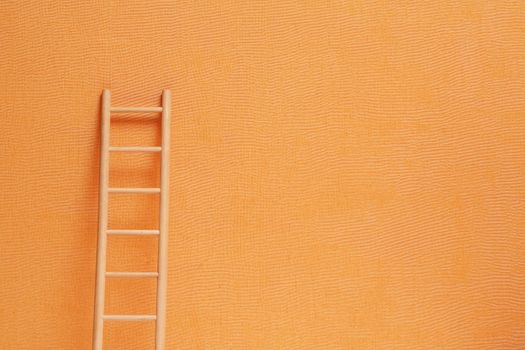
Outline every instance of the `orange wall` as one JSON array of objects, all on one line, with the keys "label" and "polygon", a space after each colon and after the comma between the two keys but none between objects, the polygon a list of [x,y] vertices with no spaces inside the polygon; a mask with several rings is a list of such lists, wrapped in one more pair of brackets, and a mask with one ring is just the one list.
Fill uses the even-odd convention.
[{"label": "orange wall", "polygon": [[[0,349],[91,349],[97,227],[99,97],[104,86],[112,90],[114,105],[156,105],[163,87],[173,89],[173,105],[167,349],[525,349],[525,266],[523,258],[525,243],[525,77],[524,4],[518,1],[169,1],[98,1],[4,1],[0,6],[0,165],[1,208],[0,223]],[[109,281],[106,309],[113,313],[153,313],[153,281]],[[110,238],[110,270],[144,270],[155,268],[154,238]],[[112,227],[153,228],[155,201],[122,195],[111,202]],[[111,179],[113,185],[155,185],[155,157],[113,157]],[[106,330],[106,349],[151,349],[154,323],[111,323]],[[115,121],[112,144],[151,145],[159,140],[155,122]]]}]

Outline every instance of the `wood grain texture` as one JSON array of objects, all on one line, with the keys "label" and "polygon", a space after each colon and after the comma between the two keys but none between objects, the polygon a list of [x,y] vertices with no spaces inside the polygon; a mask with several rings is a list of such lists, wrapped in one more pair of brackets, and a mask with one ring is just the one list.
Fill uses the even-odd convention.
[{"label": "wood grain texture", "polygon": [[[525,348],[525,231],[525,74],[524,5],[517,1],[106,1],[91,1],[3,1],[0,5],[0,110],[2,137],[0,141],[0,227],[0,349],[89,349],[91,345],[96,253],[100,102],[102,88],[110,88],[114,106],[159,106],[158,91],[172,89],[169,266],[166,349],[407,349],[516,350]],[[108,271],[156,271],[157,236],[109,236]],[[117,194],[110,201],[110,228],[157,230],[157,194]],[[159,187],[159,153],[140,154],[113,152],[110,187]],[[155,279],[108,280],[107,308],[113,314],[154,314]],[[159,146],[160,134],[157,118],[123,114],[112,120],[112,146]],[[108,328],[104,341],[108,349],[150,349],[154,338],[154,322],[123,322]]]}]

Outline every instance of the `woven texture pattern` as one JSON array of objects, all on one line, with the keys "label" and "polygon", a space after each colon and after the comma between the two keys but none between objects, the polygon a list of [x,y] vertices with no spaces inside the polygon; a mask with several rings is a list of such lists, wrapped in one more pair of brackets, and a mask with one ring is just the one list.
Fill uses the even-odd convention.
[{"label": "woven texture pattern", "polygon": [[[167,350],[213,349],[514,350],[525,349],[525,178],[525,6],[521,1],[101,1],[5,1],[0,3],[0,189],[0,349],[87,350],[91,348],[97,233],[100,96],[103,88],[111,89],[115,106],[159,106],[162,88],[173,90],[172,123]],[[156,237],[110,237],[108,271],[150,271],[156,269]],[[155,282],[151,280],[109,280],[106,307],[108,314],[154,313]],[[156,229],[156,195],[111,195],[110,224],[113,228]],[[148,187],[158,185],[158,155],[112,155],[110,185]],[[153,350],[154,322],[107,322],[105,350]],[[112,122],[112,145],[158,145],[159,123],[123,117]]]}]

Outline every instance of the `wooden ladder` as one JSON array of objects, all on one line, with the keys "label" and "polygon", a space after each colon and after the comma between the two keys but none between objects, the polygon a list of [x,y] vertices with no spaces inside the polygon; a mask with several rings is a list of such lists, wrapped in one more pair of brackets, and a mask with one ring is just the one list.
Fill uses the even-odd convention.
[{"label": "wooden ladder", "polygon": [[[168,232],[169,176],[170,115],[171,101],[171,92],[163,89],[162,98],[162,107],[112,107],[110,90],[104,89],[102,96],[101,146],[100,159],[99,217],[95,305],[93,339],[93,350],[102,350],[104,321],[156,321],[155,350],[165,350],[165,337],[166,315]],[[105,297],[105,286],[106,278],[157,278],[156,315],[108,315],[104,313]],[[106,272],[107,235],[140,235],[159,236],[157,272]],[[109,193],[160,193],[159,230],[129,229],[108,229],[108,199]],[[109,152],[160,152],[161,156],[160,188],[109,188]],[[142,147],[138,146],[126,147],[110,147],[110,123],[111,113],[162,113],[161,132],[162,138],[160,147]]]}]

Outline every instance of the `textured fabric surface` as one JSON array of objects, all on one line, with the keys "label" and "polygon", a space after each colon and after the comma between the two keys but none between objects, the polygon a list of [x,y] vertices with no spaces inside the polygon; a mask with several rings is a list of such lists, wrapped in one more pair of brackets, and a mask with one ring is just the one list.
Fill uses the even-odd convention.
[{"label": "textured fabric surface", "polygon": [[[114,105],[159,106],[162,88],[173,90],[167,349],[432,349],[525,349],[525,180],[525,74],[525,4],[521,1],[14,1],[0,2],[0,181],[1,193],[0,238],[0,349],[91,349],[97,231],[100,94],[104,87],[112,90]],[[155,268],[155,237],[109,238],[109,270],[147,271]],[[154,281],[108,281],[106,310],[110,313],[145,313],[154,312]],[[158,155],[118,155],[111,158],[111,185],[148,186],[158,182]],[[155,197],[122,195],[111,199],[111,226],[118,228],[155,228]],[[154,323],[111,322],[105,330],[105,349],[153,349]],[[160,139],[156,122],[124,119],[112,123],[112,145],[155,145]]]}]

